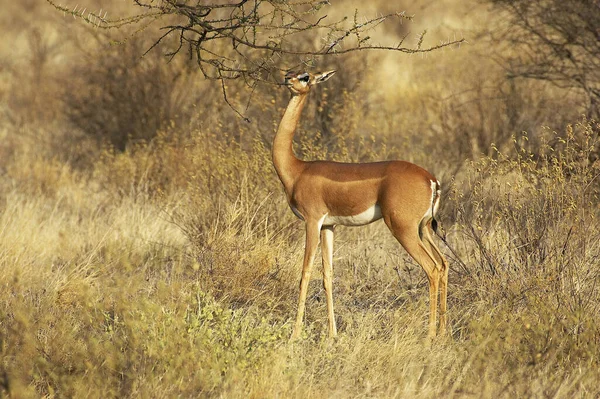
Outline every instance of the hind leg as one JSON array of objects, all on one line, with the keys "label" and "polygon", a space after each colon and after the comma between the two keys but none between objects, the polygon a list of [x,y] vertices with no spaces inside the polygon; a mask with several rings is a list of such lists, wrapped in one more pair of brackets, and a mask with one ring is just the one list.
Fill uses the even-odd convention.
[{"label": "hind leg", "polygon": [[439,285],[440,295],[439,302],[440,312],[439,329],[440,335],[445,334],[447,326],[447,300],[448,278],[448,273],[449,269],[447,261],[433,240],[432,235],[431,227],[429,224],[422,230],[423,234],[423,241],[425,245],[429,247],[430,252],[435,256],[438,265],[441,265],[441,270],[439,276]]},{"label": "hind leg", "polygon": [[422,242],[419,232],[419,222],[414,222],[410,223],[395,220],[392,218],[385,218],[386,223],[395,237],[410,255],[423,269],[427,276],[429,284],[430,314],[429,316],[428,335],[431,339],[436,336],[436,321],[438,293],[440,284],[441,265],[437,265],[436,259],[427,246]]}]

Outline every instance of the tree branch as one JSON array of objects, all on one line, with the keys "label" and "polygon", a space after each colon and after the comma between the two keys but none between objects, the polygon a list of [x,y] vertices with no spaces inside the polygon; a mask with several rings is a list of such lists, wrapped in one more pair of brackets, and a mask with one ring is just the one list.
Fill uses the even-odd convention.
[{"label": "tree branch", "polygon": [[[113,19],[108,18],[106,12],[89,12],[56,4],[54,0],[45,0],[54,8],[101,29],[119,29],[132,26],[138,35],[143,29],[146,35],[150,25],[159,24],[158,31],[163,30],[143,55],[169,40],[172,47],[165,55],[171,60],[186,46],[196,61],[205,78],[221,80],[225,100],[230,106],[223,81],[242,77],[252,88],[257,81],[273,82],[274,72],[288,69],[276,66],[275,59],[281,60],[276,64],[283,65],[297,64],[303,60],[323,58],[360,51],[390,51],[410,54],[430,52],[464,43],[465,39],[450,40],[434,46],[422,47],[425,32],[420,35],[416,47],[404,47],[406,33],[397,45],[374,44],[368,33],[387,21],[411,21],[412,17],[400,12],[368,18],[359,16],[357,9],[352,18],[344,17],[333,20],[325,12],[332,6],[328,0],[252,0],[241,0],[235,3],[196,4],[188,6],[189,0],[172,0],[152,1],[134,0],[134,4],[142,11],[137,14]],[[322,43],[315,42],[315,38],[321,38]]]}]

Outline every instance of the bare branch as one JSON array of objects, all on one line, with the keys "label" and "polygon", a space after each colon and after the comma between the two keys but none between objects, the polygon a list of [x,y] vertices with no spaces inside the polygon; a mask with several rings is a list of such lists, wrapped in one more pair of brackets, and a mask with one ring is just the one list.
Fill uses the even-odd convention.
[{"label": "bare branch", "polygon": [[[148,35],[148,26],[158,24],[156,31],[163,30],[144,54],[156,48],[159,44],[173,46],[165,54],[170,61],[184,48],[189,50],[189,55],[194,58],[205,78],[219,80],[242,78],[250,87],[254,87],[254,82],[278,83],[275,72],[286,70],[290,65],[358,51],[389,51],[409,54],[429,52],[464,43],[462,38],[427,47],[423,46],[424,32],[419,37],[416,47],[408,47],[404,45],[408,33],[395,45],[374,43],[369,33],[384,23],[411,21],[412,17],[400,12],[368,18],[361,16],[356,9],[352,18],[344,17],[332,20],[325,11],[332,7],[328,0],[241,0],[235,3],[219,2],[212,4],[201,4],[187,0],[133,0],[140,12],[134,15],[112,19],[101,13],[88,12],[56,4],[54,0],[45,0],[52,6],[66,15],[81,17],[84,22],[103,29],[117,29],[129,26],[138,34],[143,30]],[[226,96],[226,90],[223,82],[223,92],[226,102],[231,106]]]},{"label": "bare branch", "polygon": [[558,87],[578,89],[588,97],[588,117],[600,117],[600,40],[600,3],[596,0],[489,0],[500,10],[505,12],[505,19],[498,19],[503,23],[496,31],[497,36],[510,47],[509,55],[504,57],[504,65],[510,76],[548,81]]}]

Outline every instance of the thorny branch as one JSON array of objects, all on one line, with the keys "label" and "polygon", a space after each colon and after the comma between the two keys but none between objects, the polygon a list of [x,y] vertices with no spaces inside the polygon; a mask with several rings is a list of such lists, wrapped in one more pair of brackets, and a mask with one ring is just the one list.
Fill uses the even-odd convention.
[{"label": "thorny branch", "polygon": [[600,0],[490,0],[494,5],[506,15],[495,35],[501,38],[509,47],[512,55],[508,57],[504,65],[510,77],[520,77],[547,81],[559,87],[579,89],[588,98],[587,113],[589,118],[597,118],[600,114]]},{"label": "thorny branch", "polygon": [[326,12],[332,7],[328,0],[256,0],[224,1],[214,0],[214,4],[205,4],[200,0],[134,0],[134,4],[140,9],[139,13],[125,17],[109,18],[105,10],[94,11],[58,4],[53,0],[45,0],[56,9],[66,14],[79,18],[95,27],[105,29],[117,29],[127,26],[135,26],[137,34],[155,23],[164,32],[155,39],[148,52],[165,41],[173,48],[165,54],[170,60],[182,51],[186,51],[189,57],[196,61],[202,74],[208,79],[221,80],[242,78],[252,87],[258,82],[279,83],[281,71],[304,65],[309,65],[321,58],[365,50],[386,50],[411,54],[428,52],[464,43],[464,39],[449,40],[430,47],[422,47],[424,32],[419,37],[416,47],[404,46],[405,35],[397,45],[383,45],[373,42],[367,33],[386,21],[411,21],[412,17],[400,12],[377,16],[373,18],[359,17],[357,10],[352,17],[331,18]]}]

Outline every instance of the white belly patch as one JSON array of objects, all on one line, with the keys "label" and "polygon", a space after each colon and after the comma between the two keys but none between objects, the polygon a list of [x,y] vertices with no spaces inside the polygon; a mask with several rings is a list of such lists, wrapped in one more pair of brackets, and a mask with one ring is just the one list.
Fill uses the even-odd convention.
[{"label": "white belly patch", "polygon": [[327,226],[336,225],[355,226],[360,226],[368,224],[377,220],[382,217],[380,206],[376,204],[361,213],[356,215],[344,216],[334,216],[326,215],[322,225]]}]

